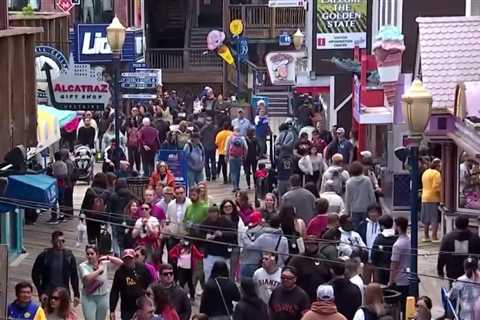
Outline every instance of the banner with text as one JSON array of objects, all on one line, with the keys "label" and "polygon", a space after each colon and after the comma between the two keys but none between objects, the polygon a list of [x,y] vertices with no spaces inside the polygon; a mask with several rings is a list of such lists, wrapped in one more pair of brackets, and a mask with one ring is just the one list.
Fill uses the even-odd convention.
[{"label": "banner with text", "polygon": [[367,0],[317,0],[316,17],[316,47],[318,50],[329,49],[351,49],[357,46],[361,48],[366,48],[367,44],[367,27],[368,23],[367,12]]}]

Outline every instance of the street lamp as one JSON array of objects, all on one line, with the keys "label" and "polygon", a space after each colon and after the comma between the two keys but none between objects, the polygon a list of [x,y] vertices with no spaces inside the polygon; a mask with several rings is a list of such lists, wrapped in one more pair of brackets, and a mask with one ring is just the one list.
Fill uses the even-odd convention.
[{"label": "street lamp", "polygon": [[302,30],[298,29],[297,30],[293,35],[293,43],[296,50],[301,50],[304,41],[305,35],[300,31]]},{"label": "street lamp", "polygon": [[402,97],[402,102],[403,114],[409,128],[410,158],[409,156],[411,171],[410,170],[411,188],[410,200],[411,218],[411,270],[412,276],[410,284],[410,294],[418,298],[418,280],[417,276],[418,264],[418,209],[417,205],[419,185],[419,176],[418,153],[419,144],[422,138],[430,117],[432,108],[432,96],[428,90],[424,88],[421,80],[415,79],[410,87]]},{"label": "street lamp", "polygon": [[115,112],[114,122],[115,130],[115,139],[117,142],[117,146],[115,150],[116,156],[114,165],[118,171],[120,166],[119,159],[120,159],[119,154],[121,146],[120,139],[120,117],[119,119],[120,108],[118,96],[118,82],[120,65],[121,51],[123,47],[125,39],[126,30],[117,17],[116,15],[111,23],[107,28],[107,40],[113,54],[113,75],[112,79],[113,85],[113,97],[112,101]]}]

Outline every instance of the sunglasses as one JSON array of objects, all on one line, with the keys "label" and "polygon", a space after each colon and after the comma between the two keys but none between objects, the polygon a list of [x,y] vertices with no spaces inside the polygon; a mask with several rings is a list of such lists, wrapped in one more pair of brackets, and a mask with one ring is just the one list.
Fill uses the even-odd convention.
[{"label": "sunglasses", "polygon": [[162,276],[173,276],[173,272],[164,272],[163,271]]},{"label": "sunglasses", "polygon": [[50,299],[51,300],[57,301],[61,299],[59,296],[51,296]]},{"label": "sunglasses", "polygon": [[281,278],[281,280],[288,280],[290,281],[295,280],[296,277],[294,276],[286,276],[282,275]]}]

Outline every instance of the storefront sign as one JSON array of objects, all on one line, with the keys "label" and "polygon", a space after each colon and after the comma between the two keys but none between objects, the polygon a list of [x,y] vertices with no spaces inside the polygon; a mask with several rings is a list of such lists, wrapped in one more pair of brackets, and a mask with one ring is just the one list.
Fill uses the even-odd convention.
[{"label": "storefront sign", "polygon": [[46,62],[51,68],[51,75],[54,80],[59,76],[61,72],[65,72],[68,68],[68,61],[62,52],[55,48],[50,46],[36,46],[35,49],[35,64],[37,88],[37,103],[43,104],[48,103],[47,86],[47,82],[46,73],[42,69]]},{"label": "storefront sign", "polygon": [[298,58],[304,55],[304,52],[290,51],[285,51],[283,52],[271,52],[266,55],[266,61],[267,67],[271,81],[273,85],[291,85],[295,84],[296,74],[296,62]]},{"label": "storefront sign", "polygon": [[[72,45],[71,49],[76,63],[111,63],[113,58],[112,51],[108,44],[106,33],[107,24],[78,24],[74,32],[72,32],[70,36]],[[143,34],[142,30],[129,28],[126,32],[125,42],[121,54],[121,61],[126,62],[134,62],[139,60],[143,55]]]},{"label": "storefront sign", "polygon": [[367,44],[367,0],[317,0],[316,17],[316,26],[317,30],[316,41],[316,48],[320,50],[325,49],[353,49],[356,45],[360,48],[366,48]]},{"label": "storefront sign", "polygon": [[142,90],[147,89],[155,89],[157,85],[157,73],[141,72],[123,72],[120,81],[121,88],[130,89]]}]

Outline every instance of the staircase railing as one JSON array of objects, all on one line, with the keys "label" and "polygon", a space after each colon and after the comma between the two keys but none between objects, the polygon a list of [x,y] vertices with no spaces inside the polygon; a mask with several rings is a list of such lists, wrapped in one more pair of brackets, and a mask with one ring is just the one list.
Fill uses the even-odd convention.
[{"label": "staircase railing", "polygon": [[204,48],[148,48],[146,51],[146,62],[153,68],[159,68],[171,71],[213,71],[221,70],[222,62],[216,55],[210,54],[204,55]]},{"label": "staircase railing", "polygon": [[[258,66],[249,59],[240,65],[240,69],[241,79],[240,87],[242,91],[246,91],[251,90],[252,94],[257,94],[260,88],[263,87],[270,86],[271,84],[269,75],[267,67]],[[236,79],[236,66],[231,65],[227,65],[227,79],[232,85],[237,86]],[[251,87],[248,80],[250,76],[252,80]]]},{"label": "staircase railing", "polygon": [[[184,48],[189,48],[190,44],[191,31],[192,21],[193,8],[192,5],[193,1],[191,1],[187,0],[187,13],[185,25],[185,33],[184,44]],[[184,56],[184,58],[183,56],[184,61],[189,61],[190,57],[189,58],[190,51],[186,50],[183,52]]]}]

